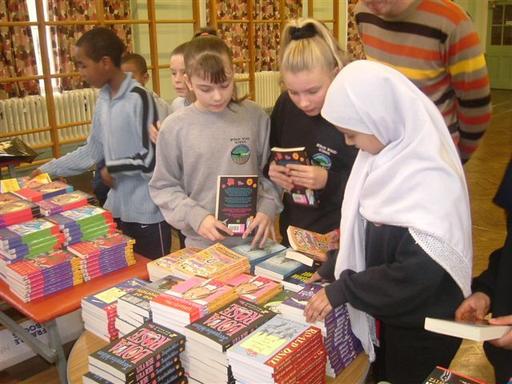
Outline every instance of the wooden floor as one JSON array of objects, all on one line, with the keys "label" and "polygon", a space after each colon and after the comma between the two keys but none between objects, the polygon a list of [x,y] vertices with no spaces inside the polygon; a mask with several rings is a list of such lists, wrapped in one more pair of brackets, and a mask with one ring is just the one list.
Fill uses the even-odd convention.
[{"label": "wooden floor", "polygon": [[[503,174],[506,165],[511,157],[512,149],[512,91],[493,91],[493,120],[490,129],[486,134],[480,147],[473,157],[465,166],[470,192],[472,208],[474,248],[474,274],[480,273],[487,265],[487,258],[492,251],[503,244],[505,232],[504,213],[492,204],[492,199]],[[474,343],[464,343],[451,365],[452,369],[483,380],[489,384],[494,384],[492,367],[487,363],[480,344]],[[0,383],[51,384],[58,383],[57,374],[55,368],[48,368],[26,380],[19,380],[5,372],[0,373]]]}]

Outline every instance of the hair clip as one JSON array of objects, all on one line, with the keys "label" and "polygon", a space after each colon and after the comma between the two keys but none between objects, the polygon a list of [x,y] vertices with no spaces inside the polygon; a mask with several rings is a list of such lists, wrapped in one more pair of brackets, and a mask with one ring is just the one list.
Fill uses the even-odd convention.
[{"label": "hair clip", "polygon": [[290,30],[290,36],[292,40],[297,40],[314,37],[317,33],[317,31],[314,25],[310,23],[300,27],[291,27]]}]

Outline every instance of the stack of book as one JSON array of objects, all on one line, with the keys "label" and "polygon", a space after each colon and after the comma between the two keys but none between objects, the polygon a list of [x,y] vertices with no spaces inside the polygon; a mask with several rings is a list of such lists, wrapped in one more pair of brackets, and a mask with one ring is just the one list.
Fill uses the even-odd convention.
[{"label": "stack of book", "polygon": [[286,258],[286,254],[287,250],[286,249],[255,266],[254,274],[264,276],[276,281],[281,281],[300,271],[303,271],[304,265],[298,261]]},{"label": "stack of book", "polygon": [[252,333],[228,349],[227,356],[234,376],[237,382],[252,383],[306,383],[310,384],[325,383],[326,355],[320,329],[290,320],[277,315],[258,328]]},{"label": "stack of book", "polygon": [[41,217],[39,206],[31,202],[22,199],[10,193],[2,193],[0,196],[0,228],[2,228],[11,225],[20,223],[31,220],[35,218]]},{"label": "stack of book", "polygon": [[64,250],[57,250],[46,254],[42,254],[33,258],[6,265],[6,269],[5,274],[10,290],[19,297],[22,301],[27,302],[40,298],[45,297],[72,286],[82,283],[83,280],[79,265],[79,260],[70,253]]},{"label": "stack of book", "polygon": [[211,382],[234,383],[234,378],[231,372],[225,352],[234,344],[274,317],[274,313],[258,305],[242,300],[238,300],[186,326],[185,333],[187,340],[187,349],[182,358],[183,364],[189,376],[197,381],[205,383]]},{"label": "stack of book", "polygon": [[120,233],[116,233],[110,236],[102,236],[90,241],[80,242],[68,245],[67,249],[72,253],[79,257],[81,268],[85,282],[93,279],[134,264],[136,261],[134,255],[133,248],[135,241],[131,238]]},{"label": "stack of book", "polygon": [[70,192],[74,190],[73,186],[60,181],[51,181],[53,182],[38,184],[40,185],[31,185],[13,192],[16,195],[26,200],[30,201],[35,202],[47,199]]},{"label": "stack of book", "polygon": [[272,240],[267,239],[265,243],[263,248],[253,248],[250,243],[241,244],[232,248],[233,251],[237,253],[246,257],[250,263],[251,273],[254,273],[254,269],[256,265],[260,263],[282,251],[286,249],[286,247]]},{"label": "stack of book", "polygon": [[227,281],[227,284],[234,287],[240,298],[254,303],[262,305],[278,294],[282,291],[282,284],[262,276],[254,276],[246,274],[241,274]]},{"label": "stack of book", "polygon": [[45,216],[49,216],[65,211],[77,208],[88,204],[95,205],[97,204],[97,200],[94,196],[81,191],[76,191],[58,195],[48,199],[39,201],[36,203],[40,208],[41,214]]},{"label": "stack of book", "polygon": [[[321,329],[328,358],[328,363],[326,369],[326,374],[331,377],[335,377],[353,361],[363,350],[361,343],[352,332],[349,316],[346,305],[342,305],[333,309],[326,317],[324,321],[313,324]],[[294,294],[280,305],[279,311],[283,317],[305,324],[304,310],[307,303],[322,287],[320,284],[307,284],[302,290]]]},{"label": "stack of book", "polygon": [[181,365],[180,354],[184,349],[185,339],[183,335],[150,322],[148,322],[121,338],[112,342],[108,345],[91,354],[88,359],[88,366],[89,372],[83,376],[83,383],[89,383],[172,383],[183,384],[187,383],[184,370]]},{"label": "stack of book", "polygon": [[154,322],[178,331],[183,332],[185,326],[214,311],[225,305],[229,304],[238,298],[235,290],[226,284],[216,280],[197,277],[192,277],[175,285],[169,290],[151,300],[150,305]]},{"label": "stack of book", "polygon": [[49,220],[59,225],[66,238],[66,244],[73,244],[79,242],[92,240],[101,236],[109,235],[115,232],[116,225],[113,220],[111,212],[99,207],[88,205],[56,214],[48,217]]},{"label": "stack of book", "polygon": [[222,281],[226,281],[233,277],[245,272],[249,272],[250,268],[249,262],[247,258],[235,252],[219,243],[215,244],[192,255],[176,263],[173,267],[173,271],[172,275],[181,278],[186,279],[192,276],[196,276],[208,279],[213,278]]},{"label": "stack of book", "polygon": [[23,223],[13,225],[0,229],[0,256],[11,262],[19,261],[24,258],[34,256],[60,248],[64,242],[64,236],[60,231],[57,225],[41,218],[37,218]]},{"label": "stack of book", "polygon": [[82,315],[85,329],[105,340],[110,341],[118,337],[118,330],[116,329],[115,322],[117,311],[117,302],[120,297],[138,288],[145,286],[147,283],[143,280],[136,278],[132,278],[119,283],[113,287],[100,291],[93,295],[83,297],[81,301]]},{"label": "stack of book", "polygon": [[167,276],[173,275],[174,269],[173,269],[176,263],[189,257],[200,251],[202,249],[190,247],[188,247],[176,251],[152,261],[147,264],[147,268],[149,276],[150,281],[155,281]]},{"label": "stack of book", "polygon": [[132,331],[142,325],[147,321],[152,320],[150,301],[161,294],[165,291],[170,289],[181,280],[168,276],[136,289],[120,297],[117,303],[117,315],[115,321],[116,327],[120,334],[122,336]]}]

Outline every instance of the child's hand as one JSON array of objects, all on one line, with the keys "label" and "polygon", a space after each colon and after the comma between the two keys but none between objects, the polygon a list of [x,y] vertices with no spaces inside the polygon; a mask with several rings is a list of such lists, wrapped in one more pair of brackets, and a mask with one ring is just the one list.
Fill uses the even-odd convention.
[{"label": "child's hand", "polygon": [[455,319],[461,321],[459,320],[468,321],[475,321],[482,320],[486,316],[490,309],[490,299],[488,295],[484,293],[480,292],[475,292],[461,303],[455,313]]},{"label": "child's hand", "polygon": [[158,120],[155,127],[153,124],[149,125],[148,129],[149,137],[152,143],[156,144],[156,143],[158,136],[160,127],[160,123]]},{"label": "child's hand", "polygon": [[103,167],[100,171],[100,174],[102,182],[107,186],[111,188],[115,188],[115,180],[110,174],[108,171],[107,167]]},{"label": "child's hand", "polygon": [[277,165],[274,161],[270,163],[269,172],[269,178],[275,183],[286,191],[290,191],[293,187],[293,182],[289,175],[289,170],[284,166]]},{"label": "child's hand", "polygon": [[314,190],[323,189],[327,183],[328,173],[324,168],[318,166],[306,165],[292,164],[288,164],[286,167],[290,170],[289,174],[291,177],[293,184],[299,186]]},{"label": "child's hand", "polygon": [[233,236],[233,232],[226,226],[212,215],[209,215],[204,218],[199,227],[198,232],[201,236],[213,242],[221,241],[226,237],[222,234],[224,233],[229,236]]},{"label": "child's hand", "polygon": [[308,283],[312,283],[323,280],[321,276],[316,270],[311,277],[305,282]]},{"label": "child's hand", "polygon": [[267,215],[261,212],[258,212],[255,217],[242,236],[243,239],[245,239],[252,233],[255,228],[257,228],[253,241],[251,243],[251,248],[262,248],[264,245],[266,240],[269,236],[270,233],[275,241],[275,233],[272,219]]},{"label": "child's hand", "polygon": [[31,179],[43,173],[40,168],[37,168],[31,172],[30,177]]},{"label": "child's hand", "polygon": [[336,229],[331,231],[326,234],[328,239],[328,246],[329,250],[339,249],[340,233],[340,229]]},{"label": "child's hand", "polygon": [[[512,350],[512,330],[511,330],[499,339],[488,341],[492,344],[497,347]],[[503,316],[489,319],[489,324],[500,325],[512,325],[512,314],[507,316]]]},{"label": "child's hand", "polygon": [[323,288],[315,294],[309,301],[305,308],[304,313],[307,322],[312,323],[316,321],[322,321],[333,309],[328,299],[324,288]]}]

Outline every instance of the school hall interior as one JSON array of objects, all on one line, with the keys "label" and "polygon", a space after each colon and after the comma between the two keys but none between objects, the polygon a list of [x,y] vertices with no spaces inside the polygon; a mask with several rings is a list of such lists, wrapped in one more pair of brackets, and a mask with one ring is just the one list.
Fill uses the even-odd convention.
[{"label": "school hall interior", "polygon": [[[170,82],[169,55],[173,48],[189,39],[200,27],[213,26],[233,50],[238,92],[249,96],[269,112],[280,92],[278,54],[281,29],[290,18],[311,17],[324,21],[351,59],[364,59],[364,51],[356,30],[353,10],[357,0],[223,0],[0,0],[0,131],[0,139],[19,137],[39,154],[31,164],[16,164],[16,176],[28,175],[33,169],[53,158],[60,157],[83,143],[88,135],[97,92],[81,80],[73,59],[73,46],[81,34],[97,25],[112,28],[131,51],[145,56],[151,80],[145,85],[169,102],[176,96]],[[472,18],[485,51],[492,89],[492,122],[478,149],[464,168],[468,183],[471,201],[474,254],[473,274],[477,275],[486,268],[489,254],[502,245],[505,237],[504,213],[491,202],[511,155],[512,145],[512,0],[456,0]],[[28,357],[26,349],[4,351],[0,346],[0,383],[59,383],[59,376],[56,368],[39,357]],[[485,358],[481,344],[464,341],[450,368],[488,383],[494,383],[492,368]],[[77,189],[90,192],[92,172],[66,179]],[[4,303],[0,303],[2,311],[7,311],[21,322],[25,319]],[[15,337],[3,326],[0,330],[0,342]],[[13,169],[3,165],[1,178],[8,178]],[[70,352],[75,336],[66,342],[65,351]]]}]

